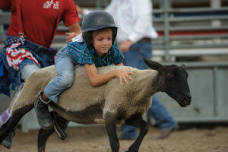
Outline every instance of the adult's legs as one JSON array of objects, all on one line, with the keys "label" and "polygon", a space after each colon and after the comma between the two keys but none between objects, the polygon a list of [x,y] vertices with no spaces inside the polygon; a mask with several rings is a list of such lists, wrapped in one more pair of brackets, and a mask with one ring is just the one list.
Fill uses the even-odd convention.
[{"label": "adult's legs", "polygon": [[149,115],[153,117],[155,121],[157,126],[161,129],[164,129],[171,128],[177,125],[177,123],[173,118],[169,112],[167,110],[160,102],[157,96],[153,96],[152,99],[152,104],[149,109],[148,112]]},{"label": "adult's legs", "polygon": [[[177,124],[176,122],[169,113],[166,109],[160,102],[156,96],[153,96],[153,101],[151,106],[149,109],[149,116],[150,114],[154,118],[156,123],[161,130],[161,134],[158,138],[164,138],[171,134],[170,133],[176,129],[177,129]],[[131,46],[129,50],[125,53],[125,65],[126,65],[134,67],[141,69],[146,69],[147,67],[145,63],[144,62],[143,58],[150,58],[151,56],[152,48],[151,43],[145,42],[137,42],[137,43]],[[120,139],[135,139],[137,135],[137,129],[131,126],[129,126],[125,124],[121,125],[121,130]]]},{"label": "adult's legs", "polygon": [[152,53],[152,47],[150,43],[144,42],[138,42],[134,44],[129,48],[129,49],[124,55],[125,57],[124,64],[128,66],[134,67],[140,69],[147,69],[147,65],[144,63],[144,59],[142,58],[146,58],[149,59],[151,57]]},{"label": "adult's legs", "polygon": [[148,111],[148,117],[152,116],[153,117],[155,121],[155,125],[159,127],[160,129],[160,135],[156,138],[159,139],[163,139],[167,137],[174,131],[178,129],[178,125],[176,121],[175,121],[171,115],[167,110],[160,102],[157,96],[153,96],[152,99],[152,104]]},{"label": "adult's legs", "polygon": [[126,140],[133,140],[137,138],[137,128],[129,125],[126,125],[125,123],[121,125],[120,130],[120,134],[119,139]]},{"label": "adult's legs", "polygon": [[40,68],[38,65],[34,64],[28,64],[24,65],[21,71],[21,77],[25,82],[27,80],[30,75],[34,72],[38,71]]},{"label": "adult's legs", "polygon": [[[152,104],[148,111],[148,116],[150,116],[155,120],[156,126],[157,126],[161,129],[161,133],[159,137],[157,137],[161,139],[164,138],[168,136],[174,131],[178,128],[177,122],[175,121],[171,115],[167,110],[160,102],[157,96],[153,96],[152,99]],[[120,139],[136,139],[137,135],[137,130],[135,127],[124,124],[122,124],[120,130],[121,130]]]},{"label": "adult's legs", "polygon": [[[124,63],[125,65],[141,69],[146,69],[147,67],[145,63],[144,62],[143,58],[149,58],[151,57],[151,53],[152,47],[150,43],[140,42],[136,42],[138,43],[133,44],[129,49],[124,55],[125,55],[125,59]],[[137,130],[135,127],[124,124],[122,124],[120,130],[121,132],[119,138],[122,139],[136,139],[137,135]]]}]

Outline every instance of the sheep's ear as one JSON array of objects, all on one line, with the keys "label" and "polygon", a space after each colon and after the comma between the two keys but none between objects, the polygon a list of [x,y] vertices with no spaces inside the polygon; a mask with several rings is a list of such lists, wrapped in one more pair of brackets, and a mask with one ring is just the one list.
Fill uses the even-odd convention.
[{"label": "sheep's ear", "polygon": [[152,61],[153,60],[145,59],[144,57],[144,61],[147,65],[149,67],[152,69],[156,70],[160,70],[158,69],[162,67],[162,65],[160,63]]}]

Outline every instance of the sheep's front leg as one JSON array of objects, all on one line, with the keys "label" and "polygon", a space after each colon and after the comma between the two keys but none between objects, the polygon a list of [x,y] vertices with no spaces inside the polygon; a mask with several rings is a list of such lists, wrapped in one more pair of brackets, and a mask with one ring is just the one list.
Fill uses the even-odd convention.
[{"label": "sheep's front leg", "polygon": [[105,126],[109,139],[110,144],[112,151],[113,152],[118,152],[119,150],[119,142],[116,131],[116,115],[110,112],[106,112],[104,115]]},{"label": "sheep's front leg", "polygon": [[135,141],[129,148],[127,152],[138,152],[140,146],[144,137],[148,131],[149,127],[148,123],[146,122],[142,119],[142,115],[140,114],[136,114],[138,115],[135,115],[131,117],[124,122],[128,125],[136,126],[134,127],[140,128],[140,132],[139,135]]}]

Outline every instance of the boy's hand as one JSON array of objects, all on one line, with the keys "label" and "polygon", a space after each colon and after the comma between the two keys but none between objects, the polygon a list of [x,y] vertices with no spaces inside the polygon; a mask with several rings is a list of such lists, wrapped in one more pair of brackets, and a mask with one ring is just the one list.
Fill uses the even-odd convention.
[{"label": "boy's hand", "polygon": [[135,73],[130,71],[130,69],[129,68],[125,68],[123,69],[118,69],[114,70],[115,74],[115,76],[119,78],[120,82],[120,84],[127,83],[128,85],[128,80],[132,80],[134,79],[130,76],[135,74]]}]

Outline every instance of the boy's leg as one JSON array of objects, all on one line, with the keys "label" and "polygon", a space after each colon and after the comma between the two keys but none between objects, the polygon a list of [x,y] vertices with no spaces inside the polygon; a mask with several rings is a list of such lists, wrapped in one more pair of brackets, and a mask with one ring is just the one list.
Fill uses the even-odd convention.
[{"label": "boy's leg", "polygon": [[56,77],[51,80],[45,88],[44,91],[45,94],[50,100],[55,102],[56,103],[58,102],[58,98],[61,93],[66,89],[71,87],[73,83],[74,79],[74,75],[75,71],[74,69],[75,67],[73,62],[71,58],[72,57],[66,56],[62,57],[60,57],[56,59],[56,66],[55,64],[56,70]]},{"label": "boy's leg", "polygon": [[[35,109],[38,121],[41,127],[45,129],[49,129],[49,128],[53,127],[52,117],[51,116],[48,110],[48,103],[52,101],[56,103],[57,103],[58,99],[58,97],[65,89],[69,88],[73,84],[74,78],[74,65],[70,56],[64,55],[66,56],[58,56],[56,59],[56,77],[53,78],[44,89],[44,95],[40,95],[40,96],[36,101],[34,104],[35,105]],[[46,99],[44,98],[45,96],[46,98]]]}]

